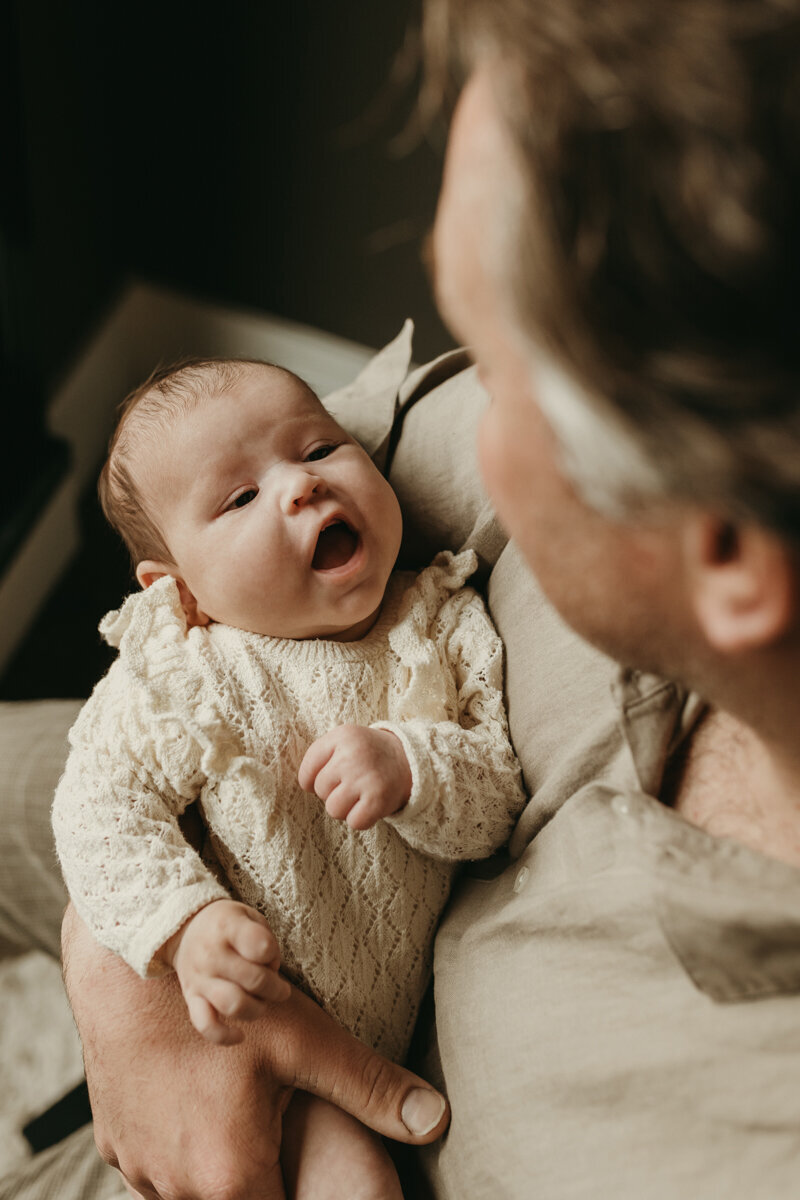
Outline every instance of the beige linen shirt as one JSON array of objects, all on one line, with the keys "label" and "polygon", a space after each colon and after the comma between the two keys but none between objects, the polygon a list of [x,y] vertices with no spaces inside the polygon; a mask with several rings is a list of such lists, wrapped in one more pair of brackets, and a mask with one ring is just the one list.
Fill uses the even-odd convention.
[{"label": "beige linen shirt", "polygon": [[[427,1152],[426,1166],[437,1196],[453,1200],[606,1200],[754,1200],[781,1200],[800,1195],[800,871],[692,826],[657,800],[667,757],[692,725],[701,707],[671,683],[631,674],[615,686],[621,721],[609,738],[605,765],[594,744],[583,786],[549,801],[544,820],[534,794],[511,848],[519,856],[491,879],[485,863],[464,877],[437,937],[434,971],[438,1044],[453,1116],[442,1145]],[[434,1052],[425,1066],[436,1077]]]},{"label": "beige linen shirt", "polygon": [[[462,357],[454,354],[380,393],[403,435],[390,441],[390,478],[403,504],[411,561],[421,561],[439,545],[474,546],[485,567],[489,608],[506,648],[506,697],[511,735],[532,798],[517,824],[506,863],[480,864],[461,879],[436,939],[435,992],[439,1047],[452,1110],[451,1130],[425,1157],[439,1200],[787,1200],[800,1195],[800,872],[688,824],[658,801],[666,761],[697,718],[699,702],[660,680],[634,675],[618,684],[618,667],[570,632],[539,591],[515,547],[506,543],[481,492],[475,454],[475,428],[486,400]],[[390,375],[402,358],[405,334],[381,357]],[[437,1054],[424,1055],[424,1038],[415,1064],[435,1082]],[[422,1185],[414,1182],[405,1194],[422,1198]],[[355,411],[364,397],[347,396]]]}]

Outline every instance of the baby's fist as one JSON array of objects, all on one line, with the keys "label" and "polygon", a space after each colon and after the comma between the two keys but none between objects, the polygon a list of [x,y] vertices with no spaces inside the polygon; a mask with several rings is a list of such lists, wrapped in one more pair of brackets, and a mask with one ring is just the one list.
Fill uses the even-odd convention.
[{"label": "baby's fist", "polygon": [[242,903],[230,900],[217,900],[200,909],[166,944],[160,956],[176,970],[193,1026],[208,1040],[221,1044],[233,1044],[241,1040],[242,1034],[236,1027],[228,1024],[225,1019],[254,1020],[266,1014],[268,1004],[288,998],[291,986],[278,973],[280,958],[277,942],[263,915]]},{"label": "baby's fist", "polygon": [[325,803],[327,814],[336,819],[345,820],[355,830],[368,830],[379,820],[403,808],[410,798],[412,783],[411,771],[400,740],[390,731],[346,724],[336,728],[315,741],[306,752],[298,772],[298,781],[303,790],[315,793]]}]

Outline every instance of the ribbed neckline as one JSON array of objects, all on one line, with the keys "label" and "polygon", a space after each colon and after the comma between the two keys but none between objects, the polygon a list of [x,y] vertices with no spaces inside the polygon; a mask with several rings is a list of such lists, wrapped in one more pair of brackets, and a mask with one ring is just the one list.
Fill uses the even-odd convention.
[{"label": "ribbed neckline", "polygon": [[[403,596],[415,577],[412,572],[396,572],[390,578],[379,615],[375,623],[363,638],[351,642],[320,638],[301,639],[281,638],[236,629],[237,636],[258,655],[279,655],[285,660],[291,659],[299,662],[364,661],[384,651],[388,632],[396,622],[398,610]],[[223,630],[229,628],[221,625],[208,627],[206,633],[214,638],[214,629]]]}]

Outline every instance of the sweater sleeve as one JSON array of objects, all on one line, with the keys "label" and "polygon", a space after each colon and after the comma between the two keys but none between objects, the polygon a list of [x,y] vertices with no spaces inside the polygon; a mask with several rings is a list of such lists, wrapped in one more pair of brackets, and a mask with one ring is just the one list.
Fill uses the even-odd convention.
[{"label": "sweater sleeve", "polygon": [[449,860],[466,860],[486,857],[505,843],[526,802],[520,768],[510,742],[503,700],[503,646],[480,597],[467,587],[445,601],[431,632],[443,664],[450,670],[455,688],[454,719],[434,721],[414,717],[396,722],[377,722],[374,727],[388,729],[400,739],[412,771],[412,792],[407,806],[387,819],[409,845],[433,857]]},{"label": "sweater sleeve", "polygon": [[154,956],[160,947],[193,913],[213,900],[230,896],[183,837],[178,818],[197,797],[204,781],[201,748],[169,706],[158,704],[157,696],[128,670],[124,658],[116,661],[82,710],[70,734],[70,754],[54,798],[53,823],[57,851],[67,888],[77,911],[100,943],[118,954],[143,977],[161,974],[165,969]]}]

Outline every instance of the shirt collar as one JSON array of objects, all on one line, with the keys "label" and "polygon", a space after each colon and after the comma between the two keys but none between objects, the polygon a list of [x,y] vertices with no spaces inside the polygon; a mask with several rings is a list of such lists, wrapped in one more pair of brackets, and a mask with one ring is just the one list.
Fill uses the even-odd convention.
[{"label": "shirt collar", "polygon": [[653,869],[655,905],[664,934],[695,985],[715,1001],[727,1002],[800,992],[800,871],[729,839],[718,838],[693,825],[658,801],[666,764],[708,707],[697,695],[676,684],[645,673],[624,669],[612,686],[621,714],[621,722],[643,797],[629,799],[637,812]]},{"label": "shirt collar", "polygon": [[695,985],[717,1002],[730,1002],[800,992],[800,871],[730,840],[714,837],[661,806],[661,813],[650,811],[644,825],[655,862],[654,900],[662,930]]},{"label": "shirt collar", "polygon": [[653,674],[623,668],[612,685],[612,692],[620,710],[623,735],[628,745],[640,788],[652,797],[659,795],[666,765],[670,757],[691,731],[708,707],[703,700],[680,685]]}]

